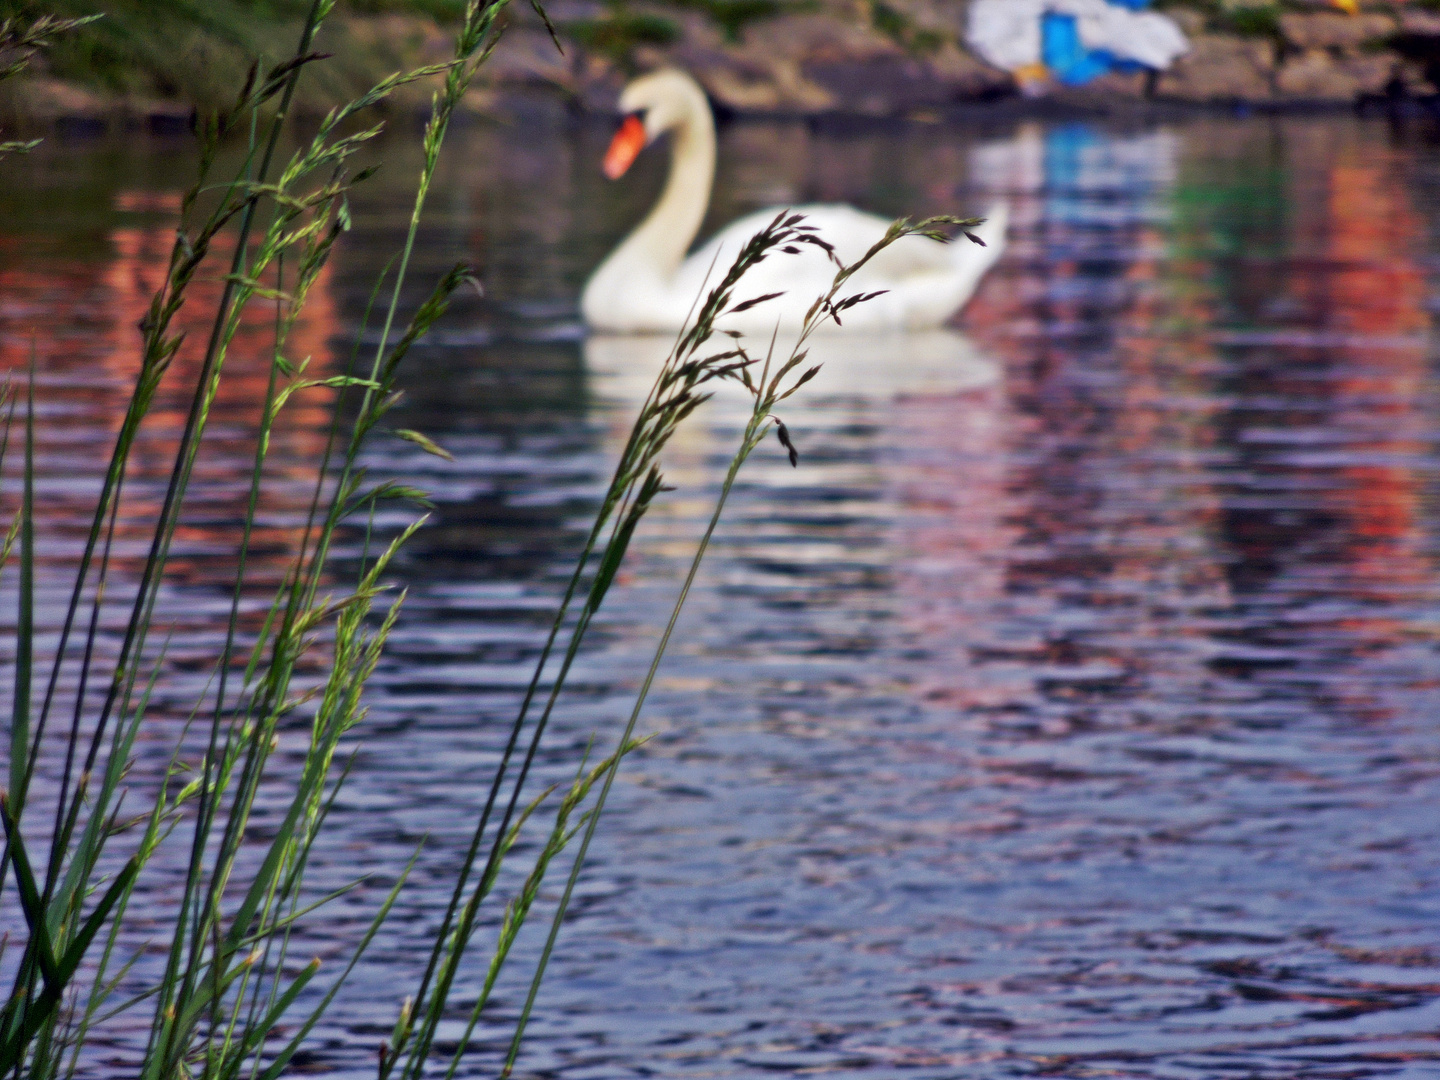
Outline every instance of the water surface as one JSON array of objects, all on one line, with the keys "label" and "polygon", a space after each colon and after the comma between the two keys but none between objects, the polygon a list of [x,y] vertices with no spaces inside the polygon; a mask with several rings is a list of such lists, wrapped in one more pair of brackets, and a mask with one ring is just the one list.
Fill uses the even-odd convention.
[{"label": "water surface", "polygon": [[[841,360],[785,413],[803,455],[797,470],[768,442],[745,473],[640,728],[656,736],[623,770],[532,1026],[520,1074],[573,1079],[833,1074],[848,1077],[1416,1078],[1440,1073],[1440,695],[1436,387],[1430,325],[1440,261],[1437,130],[1327,117],[845,128],[752,122],[724,129],[714,223],[771,203],[843,199],[883,213],[969,211],[1010,200],[1011,247],[937,354],[892,346]],[[417,283],[463,256],[477,263],[488,295],[463,301],[408,366],[402,425],[426,430],[456,455],[448,464],[405,444],[376,444],[369,467],[432,490],[437,511],[396,567],[411,596],[373,690],[356,769],[316,863],[317,888],[375,869],[382,884],[428,834],[413,888],[304,1061],[306,1072],[364,1077],[409,985],[554,602],[643,383],[644,346],[582,339],[575,301],[586,274],[654,195],[662,162],[644,159],[632,184],[607,186],[596,170],[607,132],[541,109],[508,125],[457,131],[421,242]],[[0,201],[0,365],[40,370],[43,621],[53,624],[134,361],[135,323],[160,275],[187,162],[183,142],[137,139],[121,144],[58,141],[6,170]],[[541,757],[545,780],[569,778],[593,730],[615,736],[738,432],[738,404],[721,399],[672,448],[673,493],[649,523]],[[223,620],[252,407],[263,392],[263,325],[238,347],[164,609],[177,628],[160,708],[179,710],[200,687]],[[403,235],[403,185],[417,163],[407,135],[388,145],[386,177],[354,204],[359,227],[324,280],[296,346],[319,368],[341,365],[373,279]],[[327,422],[324,398],[297,407],[281,432],[259,566],[277,570],[293,547]],[[140,557],[178,423],[178,388],[135,472],[123,559]],[[378,900],[379,883],[309,923],[303,949],[336,958]],[[503,982],[465,1073],[492,1076],[525,988]],[[124,1076],[135,1036],[122,1028],[88,1061],[87,1076]],[[474,999],[479,963],[457,999]]]}]

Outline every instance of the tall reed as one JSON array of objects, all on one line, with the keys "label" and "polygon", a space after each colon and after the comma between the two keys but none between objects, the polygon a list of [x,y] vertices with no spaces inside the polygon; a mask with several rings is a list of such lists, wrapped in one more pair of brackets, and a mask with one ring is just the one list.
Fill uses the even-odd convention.
[{"label": "tall reed", "polygon": [[[91,1029],[118,1011],[153,1011],[141,1076],[211,1075],[278,1074],[345,979],[343,971],[279,1052],[264,1043],[316,974],[313,963],[288,976],[289,931],[298,916],[307,857],[344,775],[333,763],[338,740],[363,714],[360,693],[395,618],[397,600],[376,623],[367,617],[383,590],[380,579],[404,535],[362,565],[350,592],[338,598],[318,595],[329,544],[343,521],[404,490],[366,489],[352,469],[335,478],[322,466],[305,540],[241,673],[233,670],[251,537],[275,419],[293,396],[319,386],[366,391],[343,448],[346,464],[394,401],[394,377],[407,350],[444,311],[449,295],[468,278],[462,270],[447,275],[395,344],[378,355],[369,377],[305,378],[305,364],[286,359],[286,342],[310,291],[349,221],[347,194],[367,173],[349,174],[348,162],[380,129],[354,129],[356,119],[405,83],[445,72],[453,108],[456,69],[470,63],[497,10],[471,4],[455,61],[390,77],[324,118],[315,134],[277,168],[277,153],[298,79],[318,57],[310,45],[335,0],[312,0],[294,55],[263,74],[253,68],[234,106],[202,124],[199,176],[185,198],[165,280],[142,323],[140,367],[96,505],[38,708],[30,708],[34,665],[31,425],[27,424],[25,488],[19,519],[21,578],[5,855],[30,932],[0,1019],[0,1075],[54,1076],[73,1071]],[[126,828],[118,813],[121,784],[164,660],[146,647],[175,532],[228,355],[246,308],[259,297],[277,302],[277,317],[226,634],[210,699],[195,705],[209,727],[200,761],[183,763],[178,742],[170,775],[151,796],[150,812]],[[198,276],[227,241],[233,246],[164,496],[113,666],[98,672],[95,648],[127,467],[138,436],[183,340],[173,325]],[[294,707],[292,687],[297,667],[329,624],[329,671],[314,708],[311,743],[281,824],[246,882],[233,879],[280,718]],[[186,874],[171,916],[163,975],[132,1000],[114,1001],[135,958],[111,970],[136,881],[162,842],[189,833]],[[66,666],[77,689],[69,705],[43,873],[31,858],[22,819]],[[87,898],[104,875],[104,854],[128,831],[131,857],[83,919]],[[212,176],[221,145],[238,136],[247,140],[240,170],[217,186]],[[75,984],[85,953],[109,920],[87,994]],[[392,892],[356,951],[356,960],[393,902]]]},{"label": "tall reed", "polygon": [[[137,373],[75,571],[53,656],[37,655],[35,621],[34,379],[9,404],[23,426],[20,505],[2,554],[19,560],[16,650],[0,882],[28,927],[0,1015],[0,1079],[73,1076],[89,1043],[115,1018],[148,1014],[148,1039],[133,1072],[144,1080],[282,1075],[387,919],[411,868],[405,866],[328,987],[311,989],[319,964],[294,960],[293,929],[332,896],[315,899],[305,885],[310,858],[351,766],[336,763],[341,740],[365,718],[364,695],[404,596],[386,597],[389,564],[424,517],[360,560],[338,596],[321,590],[342,528],[368,526],[381,499],[424,499],[405,484],[368,485],[359,457],[396,403],[403,360],[473,277],[463,265],[449,271],[400,330],[400,300],[424,207],[452,114],[500,35],[505,0],[469,0],[450,62],[392,76],[328,115],[282,164],[278,152],[299,78],[319,59],[311,44],[335,0],[312,0],[294,54],[263,73],[253,68],[234,105],[201,124],[198,178],[185,196],[165,279],[142,321]],[[648,509],[667,490],[660,462],[666,444],[723,379],[743,385],[754,405],[717,503],[625,728],[599,762],[586,761],[549,811],[542,845],[505,910],[467,1030],[446,1069],[453,1076],[553,862],[581,837],[504,1068],[513,1065],[562,921],[620,762],[640,744],[634,736],[643,705],[738,471],[773,425],[795,461],[794,445],[773,411],[817,372],[803,366],[812,332],[869,296],[840,294],[856,271],[882,248],[915,231],[933,235],[950,218],[898,224],[860,261],[838,267],[830,290],[815,300],[791,354],[754,356],[722,320],[774,297],[734,301],[743,274],[761,261],[815,247],[834,252],[799,215],[782,214],[752,239],[701,301],[643,403],[560,603],[485,796],[441,922],[378,1061],[377,1076],[419,1080],[435,1056],[435,1036],[506,858],[554,791],[528,796],[527,779],[574,662]],[[150,701],[165,672],[165,646],[152,647],[158,598],[205,434],[244,312],[259,301],[275,304],[274,324],[224,636],[211,681],[174,743],[168,770],[143,796],[145,812],[121,814],[137,738],[158,722]],[[351,171],[351,160],[381,129],[356,122],[402,84],[443,75],[435,93],[407,236],[371,301],[387,292],[374,356],[341,374],[315,378],[287,349],[302,308],[350,221],[348,195],[372,170]],[[250,552],[276,421],[295,398],[324,387],[335,393],[334,415],[300,542],[257,633],[241,635],[241,603],[254,589]],[[146,557],[132,589],[116,582],[113,555],[132,452],[184,342],[175,322],[201,275],[218,262],[226,267]],[[184,873],[173,901],[146,897],[148,919],[162,916],[160,973],[142,978],[125,931],[139,885],[166,844],[184,853]],[[310,741],[299,767],[286,771],[272,761],[281,719],[309,708]],[[269,840],[249,838],[262,784],[284,780],[285,808]],[[100,627],[118,592],[127,611],[114,660],[101,660]],[[239,139],[244,151],[235,174],[215,180],[221,145]],[[320,659],[325,675],[316,688],[296,683],[302,664]],[[422,432],[389,432],[444,455]],[[44,800],[30,799],[40,762],[46,762]],[[5,426],[0,459],[9,451],[13,423]]]}]

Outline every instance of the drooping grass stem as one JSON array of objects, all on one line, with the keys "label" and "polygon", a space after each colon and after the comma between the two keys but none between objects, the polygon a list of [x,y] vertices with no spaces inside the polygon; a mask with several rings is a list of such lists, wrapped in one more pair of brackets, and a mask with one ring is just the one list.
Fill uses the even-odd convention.
[{"label": "drooping grass stem", "polygon": [[[798,460],[785,425],[772,414],[775,407],[811,380],[821,370],[818,364],[795,374],[808,354],[807,343],[818,328],[847,308],[879,294],[855,294],[837,302],[838,291],[873,257],[900,238],[917,232],[938,239],[947,238],[937,230],[944,224],[974,225],[979,222],[933,217],[914,225],[904,220],[898,222],[854,264],[846,265],[835,260],[838,268],[830,289],[816,300],[807,313],[800,332],[784,364],[773,365],[774,338],[755,379],[753,361],[737,339],[736,352],[744,361],[724,374],[743,384],[752,396],[752,408],[735,454],[730,462],[714,508],[697,546],[666,624],[662,632],[619,741],[621,748],[630,745],[642,711],[740,471],[773,424],[778,430],[794,466]],[[546,970],[620,763],[618,756],[609,763],[594,806],[587,812],[583,838],[576,854],[511,1039],[501,1078],[510,1077]],[[797,214],[787,219],[783,213],[772,225],[802,229],[800,242],[816,243],[834,257],[833,251],[819,238],[804,239],[808,231]],[[797,237],[791,236],[759,247],[757,262],[776,246],[784,250],[788,239],[792,250]],[[707,324],[699,322],[692,334],[703,342],[722,311]],[[746,301],[729,309],[740,310],[757,302]]]},{"label": "drooping grass stem", "polygon": [[[19,541],[21,577],[6,827],[0,878],[15,873],[15,893],[30,927],[8,999],[0,1003],[0,1077],[53,1080],[82,1068],[82,1047],[100,1025],[140,1005],[153,1008],[139,1080],[278,1080],[380,930],[415,862],[402,871],[332,983],[304,1002],[319,964],[293,955],[300,919],[361,883],[359,878],[316,898],[305,880],[320,837],[357,758],[340,750],[365,713],[365,693],[405,594],[379,605],[390,563],[424,517],[387,539],[374,530],[379,499],[424,495],[394,481],[367,486],[363,450],[397,400],[400,364],[471,276],[463,265],[447,273],[397,336],[399,311],[444,138],[471,81],[499,39],[507,0],[469,0],[451,62],[392,76],[330,114],[283,166],[277,156],[298,77],[317,57],[310,46],[335,0],[312,0],[295,54],[266,74],[253,69],[232,110],[203,122],[198,180],[185,196],[165,278],[141,323],[141,360],[83,548],[38,713],[35,709],[35,372],[26,397],[24,490],[4,555]],[[742,464],[773,425],[795,453],[772,410],[815,373],[798,369],[809,330],[865,296],[837,297],[842,284],[879,248],[917,227],[899,225],[859,263],[838,270],[833,288],[812,307],[795,353],[778,367],[752,358],[738,339],[724,340],[723,319],[764,300],[734,302],[738,281],[759,261],[799,246],[830,247],[797,215],[781,215],[751,241],[692,313],[640,408],[549,627],[483,802],[413,994],[380,1058],[380,1076],[420,1080],[502,867],[553,788],[531,799],[526,789],[574,666],[643,520],[666,488],[661,465],[667,443],[723,379],[741,383],[754,397],[752,414],[617,745],[598,765],[586,753],[515,896],[507,903],[480,993],[449,1071],[453,1074],[555,859],[582,838],[510,1046],[506,1070],[512,1067],[621,760],[639,745],[633,734]],[[126,814],[126,775],[143,734],[174,730],[148,722],[152,699],[168,666],[168,642],[150,645],[173,547],[241,316],[256,296],[275,299],[273,341],[239,519],[222,643],[141,815]],[[306,378],[306,360],[285,357],[290,333],[349,216],[347,193],[372,170],[350,176],[347,162],[379,127],[354,132],[349,120],[408,81],[440,73],[405,241],[374,287],[360,333],[385,290],[384,316],[370,370],[356,369],[360,338],[343,374]],[[102,637],[130,456],[184,335],[172,328],[195,280],[215,264],[228,265],[148,543],[111,661]],[[329,430],[300,538],[256,634],[241,617],[258,563],[251,549],[263,508],[276,419],[293,395],[319,386],[334,390]],[[19,822],[29,788],[77,627],[84,636],[47,853],[31,860]],[[171,835],[184,873],[175,896],[166,895],[158,976],[116,953],[135,931],[129,913],[137,877]],[[209,184],[222,140],[250,132],[233,179]],[[329,573],[332,549],[351,527],[364,533],[354,572]],[[278,739],[304,722],[310,733],[290,772]],[[71,988],[83,961],[95,978],[87,999]],[[133,827],[124,864],[107,843]],[[426,436],[400,429],[392,433],[445,456]],[[84,954],[108,922],[98,962]],[[267,820],[263,814],[278,779],[283,794]],[[222,255],[215,245],[228,235],[236,246]],[[318,678],[305,664],[322,654]]]}]

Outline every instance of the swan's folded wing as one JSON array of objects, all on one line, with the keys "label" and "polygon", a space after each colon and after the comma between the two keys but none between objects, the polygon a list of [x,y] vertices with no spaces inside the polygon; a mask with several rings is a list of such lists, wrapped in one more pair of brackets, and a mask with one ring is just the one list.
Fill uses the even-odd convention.
[{"label": "swan's folded wing", "polygon": [[[784,292],[789,300],[788,307],[798,307],[801,311],[828,287],[836,269],[819,249],[805,246],[798,254],[775,253],[747,273],[735,296],[736,301],[771,292]],[[773,208],[748,215],[722,228],[684,260],[673,280],[676,293],[692,299],[702,291],[712,289],[723,277],[747,242],[770,224],[781,210]],[[820,224],[820,234],[829,242],[841,246],[835,231]],[[803,212],[810,208],[800,207],[796,211]]]},{"label": "swan's folded wing", "polygon": [[877,254],[861,272],[863,277],[896,282],[915,276],[952,273],[955,268],[955,261],[948,245],[925,237],[911,236],[900,239]]},{"label": "swan's folded wing", "polygon": [[[897,284],[909,278],[952,274],[956,268],[956,252],[951,245],[920,236],[901,238],[875,255],[855,280],[855,285],[879,288]],[[819,229],[819,235],[835,245],[838,256],[848,264],[860,259],[885,233],[891,224],[889,220],[842,205],[816,205],[797,208]],[[969,244],[962,238],[951,243]]]},{"label": "swan's folded wing", "polygon": [[[1004,244],[981,249],[962,238],[947,244],[917,235],[901,239],[880,252],[842,289],[842,296],[877,290],[885,294],[851,311],[845,318],[845,328],[893,329],[939,325],[963,303]],[[837,267],[816,247],[805,247],[797,254],[776,253],[751,270],[736,290],[735,302],[770,293],[782,294],[778,299],[724,321],[724,327],[754,332],[769,331],[778,319],[783,328],[797,327],[812,301],[829,290]],[[721,230],[684,261],[673,281],[674,298],[692,304],[701,291],[716,287],[746,242],[772,222],[779,210],[774,208],[742,218]],[[835,247],[837,257],[848,264],[860,259],[883,237],[890,224],[889,220],[842,205],[807,205],[794,208],[818,229],[816,234]]]}]

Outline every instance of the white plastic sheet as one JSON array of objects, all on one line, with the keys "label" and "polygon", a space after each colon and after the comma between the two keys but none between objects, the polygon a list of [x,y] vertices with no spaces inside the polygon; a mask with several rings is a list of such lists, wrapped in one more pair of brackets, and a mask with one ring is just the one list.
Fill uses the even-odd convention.
[{"label": "white plastic sheet", "polygon": [[1183,33],[1174,21],[1160,13],[1132,10],[1101,0],[972,0],[966,42],[986,61],[1010,72],[1042,63],[1041,17],[1047,13],[1074,16],[1081,41],[1089,51],[1104,50],[1119,59],[1132,61],[1163,71],[1190,47]]}]

